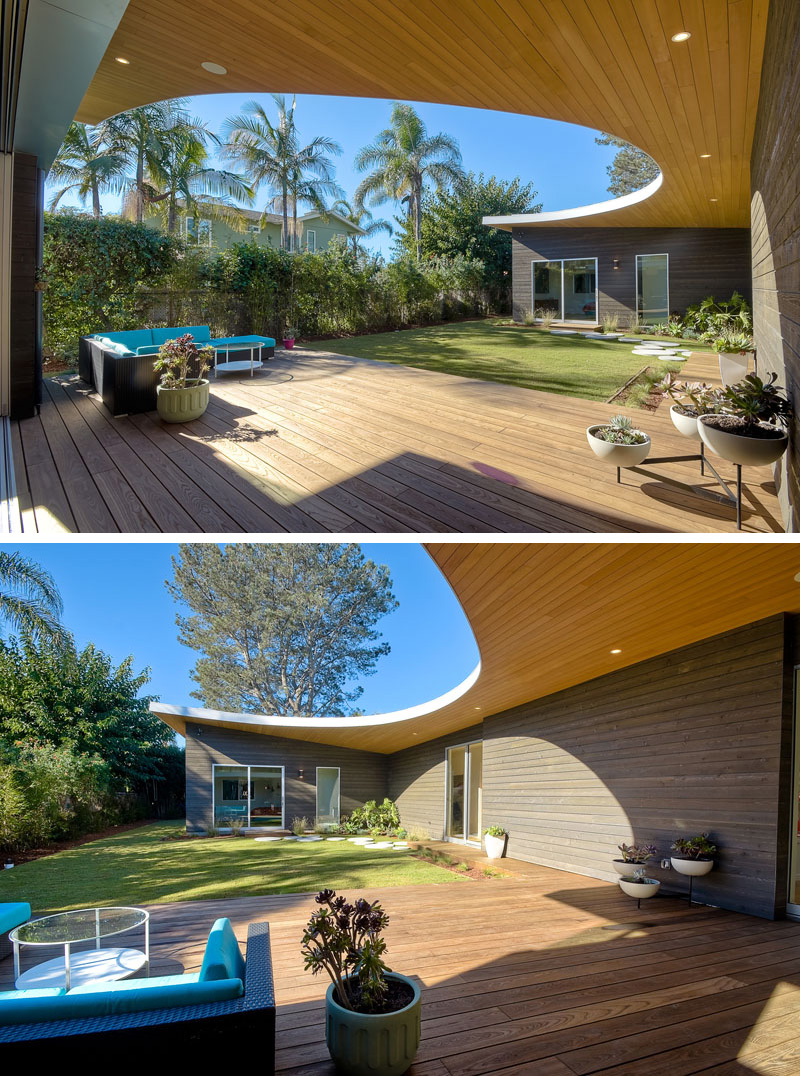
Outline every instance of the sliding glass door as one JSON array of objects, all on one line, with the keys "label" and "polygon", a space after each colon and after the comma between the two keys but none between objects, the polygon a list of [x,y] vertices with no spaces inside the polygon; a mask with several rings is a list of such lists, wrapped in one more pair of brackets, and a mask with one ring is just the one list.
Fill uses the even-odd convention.
[{"label": "sliding glass door", "polygon": [[284,800],[283,768],[278,766],[234,766],[214,764],[212,782],[213,817],[215,825],[224,826],[236,821],[246,826],[283,828]]},{"label": "sliding glass door", "polygon": [[637,313],[641,322],[648,324],[664,322],[669,319],[669,254],[636,255],[637,299]]},{"label": "sliding glass door", "polygon": [[445,834],[448,839],[480,844],[481,838],[482,778],[482,741],[476,741],[448,749],[446,753],[446,819]]},{"label": "sliding glass door", "polygon": [[597,322],[597,258],[584,258],[532,262],[532,306],[535,316],[539,318],[549,315],[558,321]]},{"label": "sliding glass door", "polygon": [[340,819],[340,769],[336,767],[316,767],[316,822],[320,827],[338,826]]}]

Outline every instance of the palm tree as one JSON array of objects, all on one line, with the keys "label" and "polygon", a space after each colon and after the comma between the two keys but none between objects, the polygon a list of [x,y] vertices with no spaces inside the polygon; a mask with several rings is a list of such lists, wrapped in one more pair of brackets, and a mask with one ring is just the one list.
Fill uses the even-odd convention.
[{"label": "palm tree", "polygon": [[124,182],[131,194],[129,201],[133,218],[138,223],[142,223],[148,196],[147,174],[155,174],[167,151],[167,138],[177,128],[192,128],[194,123],[188,119],[184,98],[143,106],[118,114],[101,124],[99,130],[106,143],[115,147],[116,152],[123,154],[131,171]]},{"label": "palm tree", "polygon": [[461,155],[457,141],[445,133],[429,135],[423,121],[411,105],[395,102],[392,107],[390,126],[379,134],[375,142],[359,151],[354,162],[358,171],[372,170],[359,186],[355,196],[356,204],[377,206],[391,200],[405,204],[414,229],[418,260],[420,255],[422,194],[427,181],[431,181],[437,191],[462,180]]},{"label": "palm tree", "polygon": [[[352,205],[343,198],[334,203],[331,209],[363,231],[368,239],[380,233],[393,234],[393,228],[389,221],[382,219],[375,219],[372,213],[362,205]],[[350,237],[353,252],[358,255],[364,255],[368,253],[363,245],[359,236],[355,234]]]},{"label": "palm tree", "polygon": [[63,143],[48,173],[48,182],[65,182],[54,194],[49,207],[54,212],[61,199],[70,191],[76,190],[83,206],[87,198],[91,194],[93,215],[98,220],[101,215],[100,195],[105,191],[120,189],[126,165],[125,157],[112,146],[107,145],[100,131],[78,122],[72,122]]},{"label": "palm tree", "polygon": [[34,638],[45,637],[58,640],[66,637],[59,620],[63,607],[61,598],[52,576],[39,565],[16,552],[0,551],[0,617],[14,629]]},{"label": "palm tree", "polygon": [[145,192],[148,203],[164,205],[167,231],[174,234],[181,209],[188,215],[223,220],[237,230],[244,230],[245,218],[231,200],[252,202],[253,192],[244,177],[231,172],[208,167],[209,154],[206,144],[207,139],[218,144],[218,138],[203,128],[201,120],[193,120],[191,124],[177,126],[164,136],[164,155],[154,161],[147,174],[151,187]]},{"label": "palm tree", "polygon": [[298,203],[306,202],[318,208],[324,208],[324,195],[340,193],[333,179],[333,166],[327,154],[341,154],[341,148],[334,140],[320,135],[305,146],[300,146],[294,118],[295,98],[289,108],[283,95],[273,93],[272,97],[278,111],[277,122],[273,124],[262,105],[256,101],[247,102],[240,114],[228,118],[223,125],[223,136],[226,140],[225,155],[243,167],[256,190],[262,183],[269,187],[283,217],[281,245],[286,250],[290,245],[289,210],[292,206],[293,232],[296,236]]}]

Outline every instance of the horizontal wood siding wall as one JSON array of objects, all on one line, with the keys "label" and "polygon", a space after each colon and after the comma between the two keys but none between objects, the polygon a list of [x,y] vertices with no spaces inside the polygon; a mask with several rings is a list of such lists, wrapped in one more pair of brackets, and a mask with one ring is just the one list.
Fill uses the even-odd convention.
[{"label": "horizontal wood siding wall", "polygon": [[780,383],[786,387],[795,408],[794,432],[789,451],[776,469],[783,520],[793,531],[800,528],[800,372],[800,151],[800,4],[797,0],[772,0],[770,6],[756,128],[751,158],[751,213],[754,331],[760,373],[776,372]]},{"label": "horizontal wood siding wall", "polygon": [[444,837],[445,787],[445,750],[450,747],[482,738],[482,725],[478,724],[469,728],[388,756],[388,795],[397,803],[402,825],[410,832],[436,839]]},{"label": "horizontal wood siding wall", "polygon": [[[698,898],[719,906],[765,916],[779,912],[784,895],[775,891],[784,849],[778,847],[784,806],[780,804],[782,755],[785,751],[784,709],[784,619],[778,616],[670,653],[484,720],[484,815],[508,828],[510,856],[601,878],[614,879],[609,864],[620,841],[657,844],[661,859],[675,837],[709,831],[721,850],[713,873],[695,884]],[[683,879],[656,866],[649,873],[663,881],[665,892],[686,889]]]},{"label": "horizontal wood siding wall", "polygon": [[[586,228],[537,226],[513,228],[512,236],[513,316],[520,321],[531,308],[531,262],[538,259],[554,260],[565,258],[598,257],[599,320],[608,315],[618,315],[623,325],[636,313],[636,254],[669,253],[670,311],[683,314],[687,306],[710,294],[728,299],[735,289],[751,299],[750,234],[749,229],[702,229]],[[619,258],[619,269],[612,268],[614,258]]]},{"label": "horizontal wood siding wall", "polygon": [[[187,827],[190,832],[201,832],[212,818],[212,764],[285,766],[285,822],[288,827],[293,817],[305,817],[313,823],[316,811],[316,766],[339,766],[341,771],[341,813],[346,814],[370,799],[382,800],[387,793],[386,756],[229,729],[215,729],[203,726],[200,738],[195,735],[195,726],[187,726],[186,747],[186,805]],[[304,780],[298,780],[298,768],[304,769]]]},{"label": "horizontal wood siding wall", "polygon": [[28,154],[15,153],[14,160],[13,195],[11,233],[10,330],[10,413],[12,418],[32,417],[40,401],[41,353],[40,323],[41,295],[35,289],[39,254],[42,205],[42,174],[39,169],[37,158]]}]

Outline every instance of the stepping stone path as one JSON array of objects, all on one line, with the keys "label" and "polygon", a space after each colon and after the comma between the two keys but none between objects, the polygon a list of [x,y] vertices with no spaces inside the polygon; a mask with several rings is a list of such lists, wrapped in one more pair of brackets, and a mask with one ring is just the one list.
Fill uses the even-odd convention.
[{"label": "stepping stone path", "polygon": [[274,842],[281,841],[283,838],[276,836],[268,836],[264,837],[260,837],[254,838],[254,842]]},{"label": "stepping stone path", "polygon": [[324,839],[318,835],[306,835],[295,838],[301,842],[312,842],[321,841]]},{"label": "stepping stone path", "polygon": [[549,331],[554,335],[578,335],[578,330],[561,329],[551,330]]},{"label": "stepping stone path", "polygon": [[325,839],[330,842],[342,842],[346,841],[346,838],[342,837],[329,837]]}]

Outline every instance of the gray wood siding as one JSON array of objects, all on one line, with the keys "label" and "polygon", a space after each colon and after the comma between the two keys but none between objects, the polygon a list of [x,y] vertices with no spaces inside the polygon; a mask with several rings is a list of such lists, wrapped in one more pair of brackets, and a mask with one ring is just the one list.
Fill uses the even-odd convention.
[{"label": "gray wood siding", "polygon": [[[760,373],[776,371],[780,384],[787,386],[796,416],[800,416],[800,151],[800,53],[800,4],[795,0],[773,0],[770,5],[756,127],[751,159],[751,216],[754,330]],[[800,449],[795,416],[794,434],[787,454],[776,470],[784,522],[795,531],[800,524]]]},{"label": "gray wood siding", "polygon": [[[235,730],[203,726],[200,738],[195,735],[196,726],[188,725],[186,740],[186,811],[188,832],[201,832],[212,819],[212,764],[251,765],[281,765],[285,767],[285,822],[288,827],[293,817],[306,817],[313,823],[316,810],[316,766],[339,766],[341,771],[341,812],[347,814],[370,799],[382,800],[386,794],[386,757],[382,755]],[[298,780],[298,768],[304,769],[304,780]]]},{"label": "gray wood siding", "polygon": [[10,329],[10,414],[12,418],[26,418],[32,416],[40,401],[41,354],[41,293],[35,290],[37,266],[40,252],[43,180],[36,157],[26,154],[14,153],[13,195],[11,233]]},{"label": "gray wood siding", "polygon": [[402,825],[410,832],[440,840],[444,835],[445,789],[445,751],[449,747],[482,738],[482,725],[478,724],[466,729],[422,744],[388,756],[388,795],[397,803]]},{"label": "gray wood siding", "polygon": [[[616,228],[535,227],[513,228],[512,240],[513,317],[520,321],[531,308],[531,261],[543,259],[598,257],[598,321],[607,315],[618,315],[623,325],[635,314],[636,292],[635,255],[640,254],[669,253],[670,311],[683,314],[687,306],[710,294],[727,299],[735,289],[751,299],[750,234],[748,229]],[[612,268],[614,258],[619,258],[619,269]]]}]

